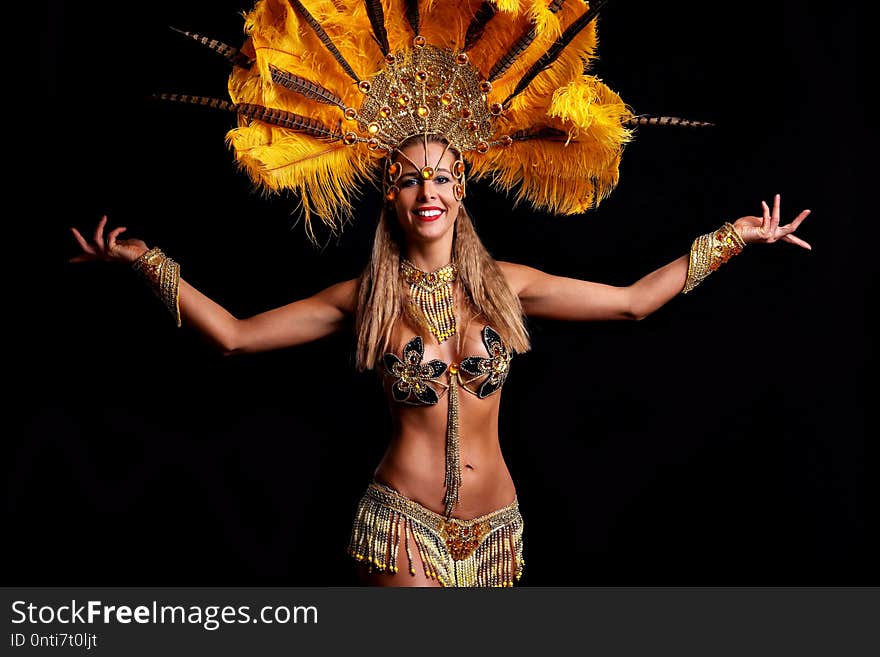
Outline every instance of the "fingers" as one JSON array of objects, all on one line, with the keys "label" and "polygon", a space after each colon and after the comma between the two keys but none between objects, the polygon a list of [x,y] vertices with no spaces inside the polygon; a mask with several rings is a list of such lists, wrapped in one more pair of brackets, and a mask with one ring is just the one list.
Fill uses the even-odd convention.
[{"label": "fingers", "polygon": [[811,210],[804,210],[789,224],[778,229],[778,233],[780,236],[794,232],[809,214]]},{"label": "fingers", "polygon": [[774,234],[778,227],[780,222],[780,215],[781,195],[777,193],[774,198],[774,203],[773,210],[771,216],[771,220],[770,231],[771,236]]},{"label": "fingers", "polygon": [[119,227],[112,230],[108,235],[105,242],[104,232],[108,219],[107,215],[103,215],[95,230],[93,243],[89,243],[76,228],[72,227],[70,229],[74,237],[77,241],[83,253],[71,258],[68,262],[81,262],[94,259],[107,259],[111,253],[118,245],[117,240],[118,236],[126,230],[126,227]]},{"label": "fingers", "polygon": [[[775,194],[772,212],[766,203],[762,200],[763,216],[760,230],[766,242],[770,243],[793,233],[803,221],[810,213],[810,210],[804,210],[788,225],[780,227],[781,207],[781,194]],[[799,239],[797,243],[805,248],[811,248],[804,241]]]},{"label": "fingers", "polygon": [[108,236],[107,243],[107,247],[108,251],[112,251],[116,246],[116,242],[118,235],[125,231],[127,227],[118,227],[112,231]]},{"label": "fingers", "polygon": [[763,211],[762,222],[760,229],[762,236],[766,236],[769,235],[771,221],[770,210],[768,205],[762,199],[761,203]]},{"label": "fingers", "polygon": [[811,212],[809,209],[808,209],[801,212],[793,221],[790,225],[793,226],[793,230],[795,230]]},{"label": "fingers", "polygon": [[75,238],[84,252],[91,255],[94,255],[94,249],[89,245],[76,228],[71,227],[71,230]]},{"label": "fingers", "polygon": [[810,244],[792,234],[788,234],[781,238],[781,241],[783,241],[799,246],[808,250],[813,250]]},{"label": "fingers", "polygon": [[97,245],[98,249],[103,251],[105,247],[103,232],[105,226],[107,222],[107,216],[103,215],[95,231],[94,238],[95,244]]},{"label": "fingers", "polygon": [[810,210],[804,210],[789,224],[779,229],[778,234],[782,236],[779,239],[790,244],[794,244],[808,251],[812,251],[813,247],[807,242],[799,237],[795,237],[794,233],[801,224],[810,214]]}]

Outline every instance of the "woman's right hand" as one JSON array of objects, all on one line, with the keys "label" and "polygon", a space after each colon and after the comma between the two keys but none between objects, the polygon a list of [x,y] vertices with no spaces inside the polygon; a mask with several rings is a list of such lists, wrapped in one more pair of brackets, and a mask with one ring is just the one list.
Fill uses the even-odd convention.
[{"label": "woman's right hand", "polygon": [[119,227],[112,230],[105,238],[103,233],[107,222],[106,214],[100,221],[95,231],[93,242],[86,241],[76,228],[71,227],[72,232],[83,252],[68,261],[72,263],[93,261],[116,262],[125,262],[130,263],[134,261],[149,249],[145,243],[138,239],[130,239],[118,240],[117,238],[127,227]]}]

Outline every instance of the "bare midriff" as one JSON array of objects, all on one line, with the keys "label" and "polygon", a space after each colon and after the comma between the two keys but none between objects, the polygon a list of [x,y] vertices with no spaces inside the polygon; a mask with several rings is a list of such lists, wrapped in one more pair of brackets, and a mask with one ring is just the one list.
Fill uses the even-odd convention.
[{"label": "bare midriff", "polygon": [[[437,513],[443,514],[448,398],[447,392],[434,407],[414,406],[392,403],[391,410],[394,426],[391,441],[374,475],[376,480],[393,488],[408,498]],[[461,519],[470,519],[484,515],[509,505],[515,498],[515,487],[501,452],[498,430],[500,392],[482,400],[459,388],[459,433],[462,482],[459,502],[451,515]]]}]

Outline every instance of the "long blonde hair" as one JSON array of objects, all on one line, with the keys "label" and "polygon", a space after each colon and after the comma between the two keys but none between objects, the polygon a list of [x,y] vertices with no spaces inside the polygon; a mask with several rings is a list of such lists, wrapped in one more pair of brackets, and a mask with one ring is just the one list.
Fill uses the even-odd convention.
[{"label": "long blonde hair", "polygon": [[[409,312],[407,294],[399,273],[403,232],[397,221],[392,207],[386,205],[380,216],[374,239],[370,262],[359,277],[356,319],[357,340],[356,365],[358,370],[373,369],[388,349],[396,323]],[[519,299],[512,291],[498,265],[488,252],[477,235],[470,217],[462,204],[454,226],[452,258],[458,270],[458,282],[464,298],[457,299],[456,305],[468,304],[474,315],[478,314],[501,335],[510,350],[520,353],[528,351],[530,344]]]}]

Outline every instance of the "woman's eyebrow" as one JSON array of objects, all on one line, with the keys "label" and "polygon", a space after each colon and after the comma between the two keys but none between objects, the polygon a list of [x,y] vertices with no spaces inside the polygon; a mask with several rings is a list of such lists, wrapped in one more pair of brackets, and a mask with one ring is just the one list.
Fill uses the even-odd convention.
[{"label": "woman's eyebrow", "polygon": [[[406,172],[402,174],[401,173],[401,177],[421,177],[419,172],[414,171]],[[451,174],[451,171],[445,168],[439,168],[434,171],[437,172],[443,172]]]}]

